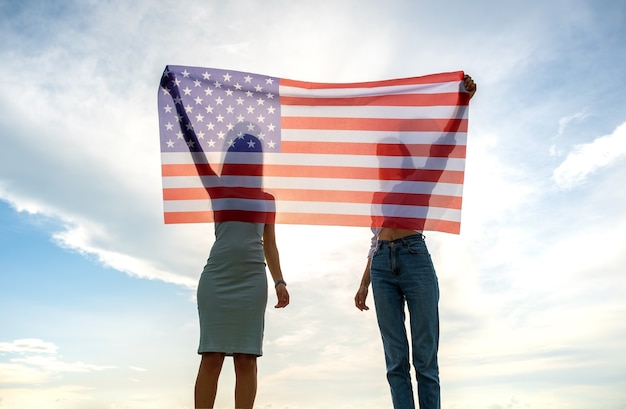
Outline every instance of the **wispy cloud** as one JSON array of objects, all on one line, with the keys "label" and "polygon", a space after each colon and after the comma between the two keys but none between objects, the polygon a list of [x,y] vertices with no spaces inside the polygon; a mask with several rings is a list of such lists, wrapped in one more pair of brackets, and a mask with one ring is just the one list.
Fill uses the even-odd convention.
[{"label": "wispy cloud", "polygon": [[38,353],[55,354],[57,350],[57,346],[51,342],[47,342],[34,338],[29,338],[27,339],[20,339],[9,342],[0,342],[0,352],[23,353],[29,352],[32,353]]},{"label": "wispy cloud", "polygon": [[559,157],[563,155],[563,148],[560,148],[559,145],[561,143],[560,139],[566,134],[566,129],[572,124],[578,122],[582,122],[591,115],[588,111],[588,109],[585,109],[579,112],[561,117],[558,121],[558,129],[557,133],[553,139],[553,144],[549,148],[549,152],[551,156]]},{"label": "wispy cloud", "polygon": [[563,162],[553,171],[553,179],[558,187],[566,189],[572,188],[581,183],[585,182],[587,178],[601,169],[609,166],[622,158],[626,153],[626,122],[618,126],[612,134],[600,137],[589,143],[576,145]]},{"label": "wispy cloud", "polygon": [[74,362],[66,362],[57,355],[57,346],[52,343],[34,339],[21,339],[10,342],[0,342],[0,384],[24,384],[33,385],[46,383],[56,378],[59,374],[67,372],[81,373],[114,369],[113,366],[90,364],[78,361]]},{"label": "wispy cloud", "polygon": [[557,138],[563,135],[567,126],[571,123],[577,121],[582,121],[590,115],[586,109],[582,111],[568,116],[566,116],[561,118],[558,123],[558,131]]},{"label": "wispy cloud", "polygon": [[148,370],[146,369],[141,367],[131,366],[128,368],[130,369],[137,372],[144,372]]},{"label": "wispy cloud", "polygon": [[55,373],[62,372],[85,372],[98,371],[116,368],[113,366],[108,366],[89,364],[82,362],[65,362],[54,356],[29,356],[31,357],[17,358],[10,359],[11,362],[28,366]]}]

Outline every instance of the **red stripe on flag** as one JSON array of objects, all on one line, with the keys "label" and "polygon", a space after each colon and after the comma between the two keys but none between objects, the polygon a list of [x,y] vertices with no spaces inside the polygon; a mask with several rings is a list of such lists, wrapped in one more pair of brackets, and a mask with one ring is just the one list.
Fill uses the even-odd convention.
[{"label": "red stripe on flag", "polygon": [[275,213],[270,213],[251,211],[236,210],[212,211],[205,211],[168,212],[164,212],[164,218],[165,224],[196,223],[206,223],[224,221],[230,221],[234,220],[251,223],[257,223],[270,224],[275,223]]},{"label": "red stripe on flag", "polygon": [[456,234],[460,233],[460,222],[443,220],[415,218],[391,217],[387,216],[374,216],[371,221],[372,227],[382,227],[397,228],[419,230],[423,230],[438,231]]},{"label": "red stripe on flag", "polygon": [[[276,215],[275,223],[282,224],[330,225],[341,226],[368,226],[372,225],[372,219],[370,216],[338,214],[327,214],[293,213],[281,212]],[[388,227],[395,227],[408,228],[418,230],[428,230],[445,232],[455,234],[460,232],[460,222],[416,218],[374,218],[379,220],[374,220],[374,226],[383,223]],[[201,223],[214,222],[213,212],[209,211],[202,211],[198,212],[164,212],[165,224],[196,223]],[[265,215],[257,217],[250,215],[249,222]],[[246,219],[246,215],[239,215],[239,217]]]},{"label": "red stripe on flag", "polygon": [[[398,168],[386,168],[342,167],[335,166],[263,165],[263,177],[315,178],[326,178],[376,180],[387,180],[436,182],[462,184],[464,179],[464,172],[451,170],[416,169]],[[162,165],[162,176],[204,176],[215,175],[208,165]],[[239,164],[236,168],[226,173],[222,173],[222,176],[255,176],[257,173],[247,173],[248,166],[256,170],[258,165]]]},{"label": "red stripe on flag", "polygon": [[306,89],[330,89],[353,88],[369,88],[406,85],[417,85],[432,84],[459,81],[464,78],[464,72],[460,71],[443,73],[426,75],[418,77],[414,77],[376,81],[345,83],[320,83],[302,81],[280,78],[280,86],[288,86]]},{"label": "red stripe on flag", "polygon": [[407,94],[358,97],[331,98],[321,97],[303,97],[281,96],[280,99],[281,105],[298,106],[399,106],[461,106],[468,105],[469,99],[469,94],[451,93],[439,93],[435,94]]},{"label": "red stripe on flag", "polygon": [[467,132],[468,126],[467,119],[449,119],[421,118],[417,119],[375,118],[351,118],[329,117],[282,117],[281,129],[342,130],[373,131],[425,132]]},{"label": "red stripe on flag", "polygon": [[[374,204],[382,204],[383,200],[387,204],[398,204],[416,206],[427,206],[461,210],[462,198],[457,196],[399,193],[388,193],[382,198],[375,198],[376,192],[358,191],[328,190],[300,189],[273,189],[266,190],[278,201],[324,202]],[[206,188],[163,188],[163,199],[167,201],[188,200],[207,200],[233,197],[244,198],[250,198],[250,190],[259,191],[255,188],[211,188],[211,196]]]},{"label": "red stripe on flag", "polygon": [[195,223],[209,223],[214,222],[213,215],[213,211],[199,211],[197,212],[164,212],[164,220],[165,224]]},{"label": "red stripe on flag", "polygon": [[238,198],[262,200],[272,200],[263,191],[258,188],[232,187],[215,187],[211,188],[163,188],[163,199],[167,201],[170,200],[198,200],[211,199],[234,198]]},{"label": "red stripe on flag", "polygon": [[382,156],[411,156],[415,157],[466,158],[466,149],[465,145],[442,145],[410,144],[354,143],[337,143],[306,141],[282,141],[281,153],[340,154]]}]

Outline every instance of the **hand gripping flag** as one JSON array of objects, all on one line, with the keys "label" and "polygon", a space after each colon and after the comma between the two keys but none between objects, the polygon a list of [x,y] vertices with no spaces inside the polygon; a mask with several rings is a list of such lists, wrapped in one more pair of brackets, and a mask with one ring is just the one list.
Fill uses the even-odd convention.
[{"label": "hand gripping flag", "polygon": [[312,83],[228,70],[167,65],[161,79],[158,101],[165,223],[186,223],[236,220],[241,221],[320,225],[391,227],[459,233],[467,137],[469,95],[463,85],[463,71],[417,77],[358,83]]}]

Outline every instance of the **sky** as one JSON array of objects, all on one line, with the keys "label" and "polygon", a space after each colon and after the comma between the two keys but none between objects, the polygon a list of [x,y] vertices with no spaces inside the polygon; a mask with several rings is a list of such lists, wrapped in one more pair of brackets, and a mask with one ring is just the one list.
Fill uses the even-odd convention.
[{"label": "sky", "polygon": [[[438,0],[199,1],[0,0],[0,409],[188,409],[193,407],[193,386],[199,362],[195,287],[214,237],[212,224],[167,225],[163,224],[157,106],[159,80],[166,64],[230,69],[308,81],[357,82],[463,70],[474,78],[479,90],[471,101],[461,234],[425,233],[440,282],[442,408],[451,409],[544,409],[626,409],[626,205],[626,74],[626,4],[622,0],[478,1]],[[371,234],[367,228],[276,225],[277,239],[292,305],[274,310],[270,293],[256,407],[264,409],[380,409],[391,405],[375,311],[358,312],[353,301],[365,264]],[[234,375],[231,361],[224,363],[216,407],[233,408]]]}]

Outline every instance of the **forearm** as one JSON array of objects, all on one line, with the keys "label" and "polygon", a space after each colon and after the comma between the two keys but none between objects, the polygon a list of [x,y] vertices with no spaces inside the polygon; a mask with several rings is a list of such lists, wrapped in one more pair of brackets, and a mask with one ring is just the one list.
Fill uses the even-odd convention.
[{"label": "forearm", "polygon": [[280,264],[280,259],[278,250],[276,246],[270,246],[265,246],[264,250],[266,261],[269,271],[275,284],[278,280],[284,280]]},{"label": "forearm", "polygon": [[354,299],[355,301],[355,305],[359,310],[364,311],[370,309],[366,304],[366,299],[369,291],[370,279],[370,271],[371,259],[369,258],[362,277],[361,282]]},{"label": "forearm", "polygon": [[371,280],[370,274],[371,258],[368,258],[368,259],[361,281],[360,286],[363,287],[368,288],[370,284]]}]

